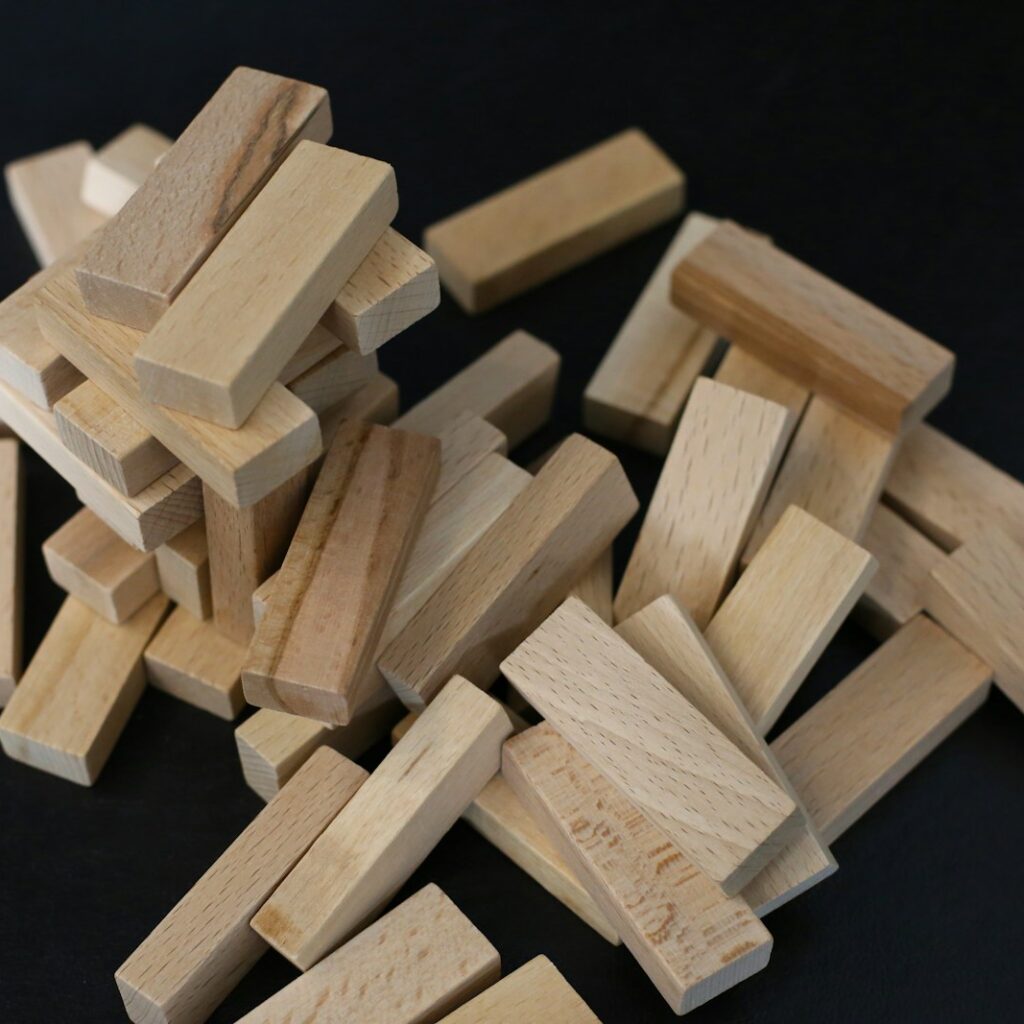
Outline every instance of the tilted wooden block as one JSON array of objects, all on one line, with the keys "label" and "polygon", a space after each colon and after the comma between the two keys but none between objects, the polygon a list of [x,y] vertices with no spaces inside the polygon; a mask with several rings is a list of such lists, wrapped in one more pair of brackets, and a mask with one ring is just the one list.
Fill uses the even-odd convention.
[{"label": "tilted wooden block", "polygon": [[379,372],[376,354],[362,355],[339,347],[288,383],[289,390],[319,416],[338,405],[368,383]]},{"label": "tilted wooden block", "polygon": [[198,1024],[206,1019],[266,951],[266,945],[248,926],[249,919],[363,784],[368,773],[332,750],[317,751],[275,799],[257,815],[114,974],[128,1017],[137,1023]]},{"label": "tilted wooden block", "polygon": [[786,407],[792,414],[790,422],[791,430],[795,430],[811,397],[810,391],[745,350],[730,344],[714,374],[714,379],[720,383],[748,392]]},{"label": "tilted wooden block", "polygon": [[772,743],[772,749],[826,840],[832,843],[904,777],[983,702],[988,692],[991,670],[941,628],[921,615],[902,627],[888,641]]},{"label": "tilted wooden block", "polygon": [[0,438],[0,708],[10,699],[22,668],[24,530],[24,483],[19,444],[16,439]]},{"label": "tilted wooden block", "polygon": [[789,410],[748,393],[702,378],[695,384],[615,599],[615,617],[623,619],[668,592],[688,609],[701,629],[708,623],[733,580],[738,561],[783,454]]},{"label": "tilted wooden block", "polygon": [[145,124],[133,124],[88,158],[81,183],[81,200],[87,206],[106,216],[117,214],[172,146],[172,140]]},{"label": "tilted wooden block", "polygon": [[298,141],[308,139],[326,143],[332,130],[327,91],[310,85],[241,66],[233,71],[93,245],[78,273],[90,312],[145,330],[153,326]]},{"label": "tilted wooden block", "polygon": [[200,520],[155,550],[160,587],[169,598],[197,619],[208,619],[212,611],[209,554],[207,544],[205,520]]},{"label": "tilted wooden block", "polygon": [[[440,469],[431,499],[435,502],[463,478],[490,454],[499,453],[503,455],[507,453],[507,440],[500,430],[474,413],[467,411],[456,417],[443,429],[434,434],[440,442]],[[394,424],[395,428],[404,430],[400,418]]]}]

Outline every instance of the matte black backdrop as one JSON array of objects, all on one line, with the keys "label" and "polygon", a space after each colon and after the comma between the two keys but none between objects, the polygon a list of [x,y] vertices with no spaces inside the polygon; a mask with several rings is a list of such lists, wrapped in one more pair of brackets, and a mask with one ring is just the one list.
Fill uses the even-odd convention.
[{"label": "matte black backdrop", "polygon": [[[379,3],[7,5],[0,26],[1,162],[82,137],[99,145],[137,119],[176,135],[234,65],[244,63],[320,83],[331,90],[336,144],[393,162],[403,202],[396,226],[416,239],[431,221],[634,123],[645,128],[687,172],[690,205],[768,231],[779,244],[956,350],[959,362],[954,392],[932,417],[937,425],[1023,479],[1020,438],[1022,185],[1021,20],[997,4],[675,4]],[[1019,1016],[1024,938],[1019,850],[1024,836],[1024,718],[999,693],[835,847],[840,873],[768,919],[776,947],[768,969],[696,1013],[704,1021],[1004,1020]],[[85,790],[0,758],[0,1020],[14,1022],[108,1022],[123,1019],[112,972],[262,805],[240,779],[231,725],[151,691],[145,695],[96,787]],[[383,351],[382,364],[414,401],[514,327],[525,327],[562,350],[564,365],[555,422],[520,454],[528,459],[578,425],[581,390],[674,231],[671,224],[483,317],[468,319],[451,302]],[[607,1024],[673,1018],[627,952],[611,948],[460,822],[403,891],[406,896],[430,879],[439,883],[498,946],[507,972],[541,952],[548,954]],[[38,545],[76,508],[72,490],[29,454],[26,641],[30,656],[58,607],[61,595],[46,576]],[[781,725],[808,707],[875,646],[863,632],[848,624],[797,696]],[[290,979],[291,967],[269,954],[213,1019],[232,1021]],[[7,294],[35,268],[7,204],[0,204],[0,292]],[[650,495],[660,464],[626,449],[618,450],[642,499]],[[636,529],[635,522],[616,548],[620,570]]]}]

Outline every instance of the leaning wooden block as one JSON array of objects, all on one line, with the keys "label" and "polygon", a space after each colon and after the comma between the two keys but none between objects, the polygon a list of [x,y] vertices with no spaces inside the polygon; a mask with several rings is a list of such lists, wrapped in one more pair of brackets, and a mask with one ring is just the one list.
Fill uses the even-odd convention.
[{"label": "leaning wooden block", "polygon": [[139,1024],[201,1024],[266,951],[266,945],[248,926],[249,919],[363,784],[368,773],[332,750],[322,750],[314,754],[276,798],[263,809],[118,969],[115,978],[129,1018]]},{"label": "leaning wooden block", "polygon": [[811,397],[810,391],[745,350],[730,344],[714,374],[714,379],[720,383],[754,394],[783,406],[791,411],[791,428],[795,430]]},{"label": "leaning wooden block", "polygon": [[983,702],[988,692],[991,670],[941,628],[920,615],[899,630],[869,658],[772,743],[772,749],[827,841],[832,843],[932,751]]},{"label": "leaning wooden block", "polygon": [[82,785],[94,784],[144,689],[142,653],[168,608],[165,596],[156,595],[128,621],[113,626],[75,598],[67,598],[0,717],[0,743],[10,758]]},{"label": "leaning wooden block", "polygon": [[0,438],[0,708],[7,703],[21,674],[22,654],[24,531],[24,499],[23,474],[18,443],[16,439]]},{"label": "leaning wooden block", "polygon": [[738,561],[782,456],[790,413],[783,407],[702,377],[693,389],[616,596],[615,613],[618,619],[625,618],[663,594],[671,593],[686,607],[702,629],[708,623],[734,578]]},{"label": "leaning wooden block", "polygon": [[356,798],[335,820],[251,921],[254,930],[301,969],[308,969],[381,909],[432,849],[499,767],[501,744],[511,731],[511,725],[500,705],[467,681],[456,676],[380,764]]},{"label": "leaning wooden block", "polygon": [[327,91],[309,84],[242,67],[234,70],[93,245],[78,273],[90,312],[144,330],[152,327],[300,139],[326,142],[332,130]]},{"label": "leaning wooden block", "polygon": [[90,157],[86,164],[81,184],[81,200],[87,206],[108,217],[114,216],[132,196],[172,146],[172,141],[161,133],[143,124],[134,124],[122,132]]},{"label": "leaning wooden block", "polygon": [[950,388],[954,365],[954,354],[761,239],[727,221],[679,263],[672,280],[672,299],[680,308],[803,385],[840,404],[891,433],[898,433],[922,419]]},{"label": "leaning wooden block", "polygon": [[210,616],[212,608],[209,554],[207,544],[205,520],[200,520],[158,548],[155,553],[160,587],[169,598],[197,619],[205,619]]}]

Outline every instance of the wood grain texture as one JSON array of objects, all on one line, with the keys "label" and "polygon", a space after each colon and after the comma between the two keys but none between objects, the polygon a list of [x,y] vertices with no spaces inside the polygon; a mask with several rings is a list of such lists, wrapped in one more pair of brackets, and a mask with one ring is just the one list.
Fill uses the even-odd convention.
[{"label": "wood grain texture", "polygon": [[250,823],[118,969],[115,978],[129,1018],[137,1024],[197,1024],[205,1020],[265,952],[266,944],[248,928],[248,920],[363,784],[368,773],[332,750],[317,751],[282,791]]},{"label": "wood grain texture", "polygon": [[360,792],[317,841],[251,921],[253,929],[300,969],[308,969],[377,913],[406,880],[499,768],[501,745],[512,727],[500,705],[467,681],[456,676],[376,769]]},{"label": "wood grain texture", "polygon": [[672,280],[672,299],[680,308],[795,380],[894,434],[921,420],[948,391],[952,381],[954,354],[799,261],[727,220],[678,264]]},{"label": "wood grain texture", "polygon": [[811,397],[810,391],[745,350],[735,345],[729,345],[713,376],[716,381],[753,394],[783,406],[792,411],[791,426],[795,430]]},{"label": "wood grain texture", "polygon": [[173,145],[172,140],[147,125],[134,123],[89,157],[83,173],[80,190],[81,201],[88,207],[108,217],[116,215],[154,169],[159,161]]},{"label": "wood grain texture", "polygon": [[0,441],[0,708],[7,703],[21,674],[23,630],[24,504],[25,498],[23,469],[17,440],[3,437]]},{"label": "wood grain texture", "polygon": [[205,520],[200,520],[155,550],[155,554],[160,587],[169,598],[196,618],[201,620],[209,618],[212,612],[210,566],[206,534]]},{"label": "wood grain texture", "polygon": [[916,617],[898,631],[869,658],[774,741],[771,747],[828,843],[833,842],[903,778],[979,706],[987,695],[992,671],[941,628],[923,616]]},{"label": "wood grain texture", "polygon": [[671,593],[686,607],[702,629],[708,623],[734,578],[739,558],[783,454],[790,411],[748,393],[702,378],[695,384],[616,595],[615,615],[622,620],[665,593]]}]

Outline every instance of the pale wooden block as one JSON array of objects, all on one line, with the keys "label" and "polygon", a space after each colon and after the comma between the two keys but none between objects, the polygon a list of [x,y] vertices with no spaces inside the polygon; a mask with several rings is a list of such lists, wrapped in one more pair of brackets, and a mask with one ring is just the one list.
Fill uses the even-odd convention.
[{"label": "pale wooden block", "polygon": [[689,213],[630,312],[586,388],[583,399],[583,423],[591,432],[661,455],[668,453],[688,393],[711,355],[717,341],[715,334],[671,304],[670,293],[671,275],[679,261],[717,227],[718,220],[697,212]]},{"label": "pale wooden block", "polygon": [[232,72],[94,244],[79,271],[81,285],[91,312],[146,331],[152,327],[299,140],[308,139],[326,143],[332,131],[327,91],[310,85],[241,66]]},{"label": "pale wooden block", "polygon": [[950,388],[955,360],[951,352],[802,263],[727,220],[678,264],[672,280],[672,299],[680,308],[798,382],[833,400],[889,432],[898,433],[922,419]]},{"label": "pale wooden block", "polygon": [[339,347],[288,383],[289,390],[319,416],[338,405],[368,383],[379,373],[376,354],[363,355]]},{"label": "pale wooden block", "polygon": [[17,439],[2,438],[0,442],[0,708],[7,703],[21,674],[22,664],[23,615],[24,518],[24,478]]},{"label": "pale wooden block", "polygon": [[212,612],[210,566],[206,534],[205,520],[200,520],[155,550],[160,587],[169,598],[196,618],[201,620],[209,618]]},{"label": "pale wooden block", "polygon": [[616,631],[657,671],[751,761],[790,795],[800,811],[800,826],[786,846],[743,888],[742,896],[760,918],[786,903],[836,871],[836,862],[815,829],[790,782],[755,727],[745,707],[689,614],[668,594],[619,624]]},{"label": "pale wooden block", "polygon": [[282,791],[250,823],[116,971],[115,978],[129,1018],[139,1024],[199,1024],[206,1019],[264,953],[267,945],[247,926],[252,915],[364,783],[368,773],[332,750],[317,751]]},{"label": "pale wooden block", "polygon": [[[507,454],[507,439],[499,429],[471,411],[465,411],[435,434],[441,445],[441,465],[432,500],[439,498],[490,454]],[[401,416],[394,426],[401,430]]]},{"label": "pale wooden block", "polygon": [[10,758],[82,785],[94,784],[144,689],[142,652],[166,611],[167,599],[157,594],[128,621],[114,626],[71,596],[66,599],[0,717],[0,743]]},{"label": "pale wooden block", "polygon": [[749,712],[757,730],[763,735],[771,728],[867,586],[877,566],[873,556],[799,508],[789,507],[705,630],[707,642]]},{"label": "pale wooden block", "polygon": [[399,401],[399,387],[393,379],[382,373],[378,373],[371,381],[333,409],[321,416],[321,430],[325,446],[328,447],[340,423],[347,419],[356,419],[387,425],[392,423],[398,417]]},{"label": "pale wooden block", "polygon": [[116,215],[172,146],[172,140],[153,128],[143,124],[133,124],[90,156],[86,164],[81,183],[81,200],[88,207],[108,217]]},{"label": "pale wooden block", "polygon": [[594,257],[675,215],[683,207],[684,175],[642,131],[631,128],[426,228],[423,244],[437,262],[442,283],[467,313],[483,312]]},{"label": "pale wooden block", "polygon": [[607,625],[613,625],[613,548],[609,547],[604,553],[597,558],[578,580],[569,594],[578,598],[590,607]]},{"label": "pale wooden block", "polygon": [[452,674],[463,674],[484,687],[496,679],[500,660],[552,611],[635,512],[638,503],[618,460],[605,450],[576,434],[565,442],[528,485],[471,548],[405,628],[386,648],[377,661],[381,672],[404,703],[413,709],[426,705]]},{"label": "pale wooden block", "polygon": [[501,706],[469,682],[456,676],[376,769],[356,797],[336,819],[253,918],[252,928],[300,969],[308,969],[382,909],[499,768],[501,744],[511,731],[511,724]]},{"label": "pale wooden block", "polygon": [[279,1024],[283,1021],[302,1021],[321,1024],[428,1024],[477,994],[500,978],[500,959],[497,951],[436,884],[430,883],[244,1017],[236,1024]]},{"label": "pale wooden block", "polygon": [[125,542],[88,508],[82,508],[43,543],[42,548],[45,563],[51,579],[69,594],[86,604],[104,618],[113,623],[121,623],[131,617],[160,590],[155,555],[141,552]]},{"label": "pale wooden block", "polygon": [[811,395],[810,391],[745,350],[735,345],[730,345],[715,372],[714,379],[720,383],[748,392],[788,408],[791,412],[791,429],[795,429],[803,414]]},{"label": "pale wooden block", "polygon": [[863,663],[772,743],[772,749],[827,841],[833,842],[889,791],[983,702],[988,692],[991,670],[937,625],[920,615],[901,628]]},{"label": "pale wooden block", "polygon": [[502,761],[503,775],[538,820],[621,936],[624,943],[676,1014],[687,1012],[764,968],[771,954],[772,936],[741,897],[731,897],[686,859],[685,855],[618,789],[547,723],[526,731],[505,744]]},{"label": "pale wooden block", "polygon": [[663,594],[671,593],[688,609],[701,629],[708,623],[733,580],[740,557],[784,451],[789,411],[782,406],[702,377],[694,386],[615,598],[615,617],[622,620]]}]

